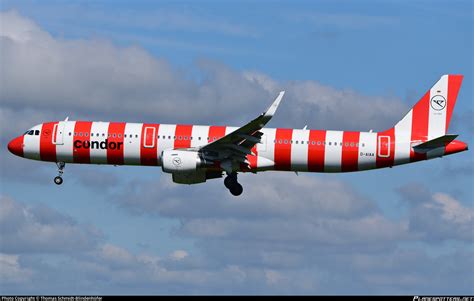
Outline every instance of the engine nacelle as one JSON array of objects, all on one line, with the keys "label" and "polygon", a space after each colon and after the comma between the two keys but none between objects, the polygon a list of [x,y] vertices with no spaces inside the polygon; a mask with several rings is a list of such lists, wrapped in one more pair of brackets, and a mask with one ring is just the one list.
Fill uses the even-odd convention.
[{"label": "engine nacelle", "polygon": [[204,165],[202,160],[199,155],[197,151],[181,150],[171,150],[164,150],[161,157],[162,165],[162,170],[165,172],[174,174],[181,173],[189,173],[196,172],[198,168]]},{"label": "engine nacelle", "polygon": [[206,182],[207,179],[219,178],[222,177],[222,172],[218,171],[210,171],[205,168],[213,165],[213,162],[203,159],[198,152],[190,150],[174,150],[170,149],[162,152],[161,157],[162,171],[172,174],[173,182],[181,184],[194,184]]}]

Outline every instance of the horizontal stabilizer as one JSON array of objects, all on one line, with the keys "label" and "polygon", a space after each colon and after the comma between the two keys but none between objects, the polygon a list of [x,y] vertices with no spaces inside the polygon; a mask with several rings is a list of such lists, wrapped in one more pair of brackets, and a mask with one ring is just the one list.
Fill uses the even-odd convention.
[{"label": "horizontal stabilizer", "polygon": [[446,135],[439,137],[422,143],[413,147],[414,151],[420,153],[425,153],[433,149],[441,147],[444,147],[456,138],[459,135]]}]

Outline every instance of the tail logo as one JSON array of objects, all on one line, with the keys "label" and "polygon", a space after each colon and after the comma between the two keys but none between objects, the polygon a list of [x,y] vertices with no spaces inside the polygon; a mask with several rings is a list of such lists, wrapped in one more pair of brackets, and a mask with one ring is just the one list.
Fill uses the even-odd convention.
[{"label": "tail logo", "polygon": [[446,99],[441,95],[436,95],[432,97],[430,102],[431,106],[434,110],[440,111],[444,109],[446,106]]}]

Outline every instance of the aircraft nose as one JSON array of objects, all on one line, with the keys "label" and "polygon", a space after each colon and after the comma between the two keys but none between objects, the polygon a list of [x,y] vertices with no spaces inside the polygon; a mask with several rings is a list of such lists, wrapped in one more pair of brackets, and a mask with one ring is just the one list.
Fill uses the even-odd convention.
[{"label": "aircraft nose", "polygon": [[23,137],[21,136],[10,141],[8,145],[8,149],[12,154],[23,157]]}]

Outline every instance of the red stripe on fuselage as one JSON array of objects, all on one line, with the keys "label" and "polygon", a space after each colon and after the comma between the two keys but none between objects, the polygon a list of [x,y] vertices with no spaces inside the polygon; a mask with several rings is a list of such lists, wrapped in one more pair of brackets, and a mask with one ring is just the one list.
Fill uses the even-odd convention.
[{"label": "red stripe on fuselage", "polygon": [[[154,166],[158,165],[158,152],[157,154],[158,146],[158,141],[157,137],[159,128],[159,124],[143,124],[141,137],[140,142],[140,151],[141,165]],[[154,135],[152,135],[153,131],[152,129],[148,129],[148,135],[146,132],[146,128],[155,128]],[[153,145],[153,147],[145,147],[145,142],[147,146]],[[154,139],[154,141],[151,140]]]},{"label": "red stripe on fuselage", "polygon": [[354,132],[344,131],[343,134],[342,160],[342,172],[354,171],[358,171],[358,154],[359,146],[358,148],[359,142],[360,132]]},{"label": "red stripe on fuselage", "polygon": [[191,145],[192,125],[178,125],[176,126],[175,135],[174,148],[187,148],[191,147]]},{"label": "red stripe on fuselage", "polygon": [[225,126],[210,126],[209,129],[208,138],[209,136],[209,143],[210,143],[221,138],[221,137],[225,136],[226,128]]},{"label": "red stripe on fuselage", "polygon": [[[385,167],[389,167],[394,165],[395,143],[396,143],[395,138],[395,130],[396,129],[392,128],[388,130],[383,132],[377,133],[376,150],[376,167],[379,168]],[[379,145],[380,138],[379,137],[382,136],[388,136],[391,142],[387,145]],[[385,154],[386,152],[388,153],[388,157],[383,157],[379,156],[380,153]],[[382,149],[378,148],[382,147]],[[384,141],[383,138],[382,141]]]},{"label": "red stripe on fuselage", "polygon": [[125,127],[126,123],[122,122],[109,122],[108,132],[107,161],[108,164],[120,165],[124,165],[124,135]]},{"label": "red stripe on fuselage", "polygon": [[54,138],[53,136],[57,133],[54,130],[54,126],[59,122],[51,122],[47,123],[43,123],[41,131],[40,142],[40,157],[42,161],[49,161],[56,162],[56,145],[52,143]]},{"label": "red stripe on fuselage", "polygon": [[92,124],[92,122],[86,121],[77,121],[75,124],[73,136],[73,159],[74,163],[90,163],[90,147],[88,147],[84,147],[84,142],[89,143],[90,146],[90,135]]},{"label": "red stripe on fuselage", "polygon": [[293,129],[276,129],[274,156],[275,168],[277,170],[291,170],[291,148],[292,144],[291,144]]},{"label": "red stripe on fuselage", "polygon": [[[308,170],[314,172],[320,172],[324,171],[324,167],[325,147],[324,142],[326,138],[326,130],[310,130],[309,138],[308,151]],[[318,145],[318,141],[321,143]],[[315,141],[314,145],[312,142]]]}]

